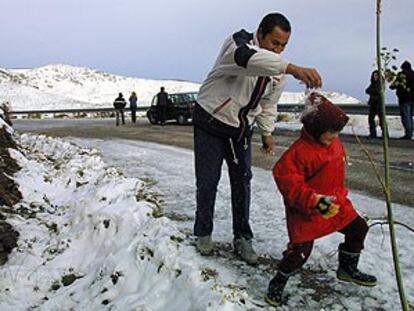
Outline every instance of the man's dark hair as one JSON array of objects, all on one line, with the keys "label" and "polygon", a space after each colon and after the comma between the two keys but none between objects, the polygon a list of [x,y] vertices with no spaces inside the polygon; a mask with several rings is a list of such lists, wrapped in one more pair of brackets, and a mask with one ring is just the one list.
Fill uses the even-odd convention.
[{"label": "man's dark hair", "polygon": [[287,18],[283,15],[279,13],[270,13],[264,17],[260,23],[259,28],[261,32],[261,34],[264,38],[267,34],[271,33],[276,26],[280,27],[283,31],[291,33],[291,28],[290,23]]},{"label": "man's dark hair", "polygon": [[405,70],[409,70],[411,71],[412,69],[411,64],[410,62],[406,60],[406,61],[403,62],[401,66],[401,69]]}]

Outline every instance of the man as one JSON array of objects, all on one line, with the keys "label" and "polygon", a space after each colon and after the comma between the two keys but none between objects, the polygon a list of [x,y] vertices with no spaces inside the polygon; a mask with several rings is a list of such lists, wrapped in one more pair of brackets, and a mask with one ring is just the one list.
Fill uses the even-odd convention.
[{"label": "man", "polygon": [[131,119],[133,123],[136,123],[136,117],[137,105],[137,101],[138,99],[135,91],[133,91],[130,96],[129,99],[131,114]]},{"label": "man", "polygon": [[371,75],[370,81],[369,85],[365,91],[365,93],[369,95],[368,105],[369,105],[368,123],[369,125],[369,138],[378,138],[377,134],[376,127],[375,117],[378,116],[382,133],[382,138],[385,132],[383,129],[383,120],[384,115],[381,102],[381,98],[380,93],[381,95],[380,75],[378,70],[374,70]]},{"label": "man", "polygon": [[167,107],[168,103],[168,93],[166,92],[164,87],[162,87],[161,86],[160,91],[157,95],[157,103],[158,113],[158,117],[160,121],[162,126],[166,125],[165,124]]},{"label": "man", "polygon": [[262,135],[262,151],[266,154],[274,154],[274,141],[272,136],[276,115],[276,104],[280,97],[285,83],[285,74],[289,74],[302,81],[309,87],[321,87],[321,78],[315,69],[300,67],[288,62],[280,56],[287,44],[291,33],[290,23],[282,14],[272,13],[264,17],[255,35],[242,30],[234,34],[225,41],[214,66],[201,86],[193,116],[196,187],[196,196],[197,206],[194,233],[197,238],[197,250],[203,255],[211,255],[214,250],[212,239],[214,209],[217,187],[220,177],[223,160],[227,163],[230,177],[234,243],[235,252],[245,261],[250,264],[257,263],[258,258],[252,246],[253,234],[249,224],[251,166],[251,148],[252,126],[255,121]]},{"label": "man", "polygon": [[125,124],[124,113],[124,109],[126,105],[126,102],[124,98],[122,93],[119,93],[118,97],[115,100],[113,104],[115,109],[116,117],[116,126],[119,126],[119,120],[120,116],[121,116],[122,122],[122,124]]},{"label": "man", "polygon": [[389,88],[396,90],[396,94],[398,98],[401,120],[404,128],[405,134],[404,136],[400,137],[400,139],[411,139],[413,135],[413,121],[414,99],[414,72],[409,61],[404,61],[401,66],[401,71],[398,73],[396,78]]}]

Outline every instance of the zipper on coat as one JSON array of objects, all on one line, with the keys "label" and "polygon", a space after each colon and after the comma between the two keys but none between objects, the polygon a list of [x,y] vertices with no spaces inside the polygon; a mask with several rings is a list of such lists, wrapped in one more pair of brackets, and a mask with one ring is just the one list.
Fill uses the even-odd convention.
[{"label": "zipper on coat", "polygon": [[229,102],[230,104],[231,99],[230,97],[228,98],[221,104],[213,110],[213,114],[215,114],[222,110]]},{"label": "zipper on coat", "polygon": [[269,77],[262,77],[262,76],[258,78],[258,80],[256,86],[252,95],[255,95],[255,97],[251,99],[247,105],[241,109],[239,113],[240,127],[241,128],[240,135],[238,139],[239,142],[243,136],[246,129],[246,126],[248,122],[247,118],[248,110],[256,108],[264,92],[266,86],[270,79]]}]

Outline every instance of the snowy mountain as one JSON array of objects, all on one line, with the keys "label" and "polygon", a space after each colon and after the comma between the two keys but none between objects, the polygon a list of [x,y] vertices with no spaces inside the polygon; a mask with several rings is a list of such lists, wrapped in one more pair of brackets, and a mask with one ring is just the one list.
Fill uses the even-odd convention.
[{"label": "snowy mountain", "polygon": [[[111,107],[114,99],[120,91],[127,97],[134,90],[138,95],[140,106],[148,106],[154,96],[163,85],[169,93],[193,91],[198,91],[200,84],[194,82],[170,80],[153,80],[115,75],[84,67],[77,67],[59,64],[54,64],[32,69],[0,69],[0,102],[7,101],[11,103],[12,110],[51,109],[57,109]],[[335,103],[359,103],[359,100],[344,94],[336,92],[322,92]],[[302,102],[305,96],[304,92],[284,92],[281,98],[280,104]]]},{"label": "snowy mountain", "polygon": [[10,101],[13,110],[75,108],[86,107],[90,108],[99,107],[111,107],[113,101],[121,91],[126,98],[134,90],[139,96],[139,105],[148,106],[153,96],[159,91],[160,87],[164,86],[169,93],[192,91],[198,91],[199,84],[191,82],[168,80],[155,80],[143,79],[114,75],[88,68],[65,65],[49,65],[44,67],[29,69],[0,69],[0,101]]},{"label": "snowy mountain", "polygon": [[[321,93],[326,97],[336,104],[357,104],[361,103],[361,101],[355,98],[345,94],[337,92],[330,92],[322,91]],[[303,103],[305,102],[306,94],[305,92],[283,92],[281,97],[280,100],[279,104],[288,104]]]}]

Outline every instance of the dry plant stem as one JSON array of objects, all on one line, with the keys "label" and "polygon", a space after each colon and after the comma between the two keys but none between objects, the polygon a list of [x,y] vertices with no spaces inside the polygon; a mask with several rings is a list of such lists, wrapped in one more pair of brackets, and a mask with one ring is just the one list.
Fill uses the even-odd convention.
[{"label": "dry plant stem", "polygon": [[[398,248],[396,241],[396,235],[394,225],[393,213],[391,201],[390,184],[389,146],[388,145],[388,128],[386,119],[386,115],[384,95],[384,80],[381,73],[380,76],[380,89],[381,105],[384,116],[381,121],[382,123],[382,128],[384,129],[383,138],[384,164],[384,171],[385,177],[384,190],[388,216],[387,217],[389,226],[391,247],[392,251],[395,274],[401,306],[403,311],[408,311],[408,305],[404,289],[403,280],[400,268]],[[376,0],[376,49],[377,69],[380,74],[382,71],[382,64],[380,48],[381,47],[380,40],[381,5],[381,0]]]}]

